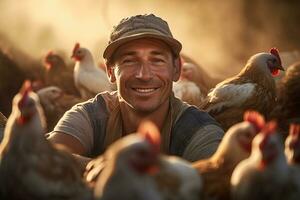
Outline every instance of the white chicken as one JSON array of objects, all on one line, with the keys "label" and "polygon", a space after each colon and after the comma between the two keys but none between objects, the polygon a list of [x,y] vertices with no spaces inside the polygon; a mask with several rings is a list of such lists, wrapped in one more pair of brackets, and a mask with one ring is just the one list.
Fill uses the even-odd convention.
[{"label": "white chicken", "polygon": [[143,122],[139,128],[137,134],[133,134],[126,136],[112,144],[105,153],[104,155],[90,162],[87,166],[87,171],[86,179],[90,182],[96,179],[95,188],[95,197],[102,200],[105,199],[148,199],[154,200],[158,199],[181,200],[193,200],[199,198],[202,184],[201,178],[188,162],[176,157],[160,156],[160,134],[157,128],[151,122]]},{"label": "white chicken", "polygon": [[13,98],[13,107],[12,112],[8,119],[5,129],[4,138],[0,146],[0,199],[6,199],[15,200],[19,199],[26,200],[38,199],[42,200],[59,199],[91,199],[91,193],[82,180],[78,165],[68,153],[56,150],[44,137],[45,127],[45,121],[43,116],[43,112],[39,103],[37,95],[30,91],[29,83],[25,83],[24,89]]},{"label": "white chicken", "polygon": [[252,151],[250,157],[240,162],[234,170],[231,179],[231,192],[233,200],[254,200],[267,199],[271,200],[278,199],[284,199],[289,182],[289,168],[284,153],[282,142],[276,133],[276,122],[269,122],[263,129],[254,139],[252,143]]},{"label": "white chicken", "polygon": [[107,77],[105,72],[101,69],[95,65],[94,60],[91,53],[88,49],[80,47],[79,43],[76,43],[75,48],[74,46],[72,57],[75,61],[76,62],[74,70],[74,77],[75,85],[79,91],[82,98],[84,99],[88,99],[93,97],[98,93],[105,91],[110,91],[110,84]]},{"label": "white chicken", "polygon": [[222,126],[225,131],[235,123],[242,121],[243,113],[247,110],[251,109],[256,110],[261,113],[267,118],[275,103],[276,91],[274,77],[279,74],[279,70],[284,70],[282,66],[278,51],[276,48],[272,48],[269,53],[259,53],[251,57],[248,61],[246,65],[239,74],[231,78],[229,78],[218,84],[208,95],[206,99],[200,107],[211,114]]},{"label": "white chicken", "polygon": [[195,105],[197,107],[201,104],[202,100],[202,95],[199,87],[193,82],[185,79],[182,79],[178,81],[173,83],[173,88],[174,96],[191,105]]}]

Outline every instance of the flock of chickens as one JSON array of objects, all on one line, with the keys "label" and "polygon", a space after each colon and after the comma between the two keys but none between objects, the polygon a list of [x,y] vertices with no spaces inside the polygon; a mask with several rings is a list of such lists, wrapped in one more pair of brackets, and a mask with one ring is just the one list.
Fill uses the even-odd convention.
[{"label": "flock of chickens", "polygon": [[[269,52],[259,53],[251,57],[239,74],[223,81],[211,78],[203,69],[186,56],[182,54],[182,74],[180,80],[174,84],[173,89],[175,96],[210,113],[221,125],[226,132],[216,152],[209,158],[190,163],[178,157],[160,154],[160,133],[156,126],[147,120],[141,124],[136,134],[129,135],[113,143],[104,154],[94,159],[82,170],[76,160],[64,147],[51,144],[44,135],[51,130],[65,111],[77,103],[84,101],[103,91],[113,91],[116,86],[109,83],[104,70],[96,65],[89,50],[76,44],[71,54],[76,63],[74,69],[68,66],[58,54],[50,52],[45,56],[45,72],[43,78],[25,82],[13,99],[11,113],[7,119],[0,112],[0,199],[44,200],[89,199],[111,200],[115,199],[184,200],[205,199],[209,200],[226,199],[240,200],[249,199],[300,199],[300,63],[296,63],[288,67],[284,76],[278,82],[274,81],[280,70],[284,70],[278,49],[272,48]],[[7,57],[4,63],[10,62]],[[0,56],[6,56],[2,52]]]}]

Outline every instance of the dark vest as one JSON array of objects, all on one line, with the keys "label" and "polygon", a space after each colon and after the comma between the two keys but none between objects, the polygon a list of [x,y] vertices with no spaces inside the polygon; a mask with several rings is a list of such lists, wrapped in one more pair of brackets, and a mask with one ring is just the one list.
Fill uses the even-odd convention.
[{"label": "dark vest", "polygon": [[[171,135],[170,147],[169,151],[171,155],[181,156],[195,133],[200,129],[205,126],[211,124],[219,125],[210,115],[203,111],[199,110],[195,106],[190,106],[183,112],[172,128]],[[106,130],[106,126],[109,116],[109,112],[106,107],[106,103],[101,95],[97,95],[94,99],[92,99],[87,103],[83,104],[88,114],[93,128],[94,142],[92,150],[91,157],[95,157],[101,154],[105,151],[104,146],[104,142]]]}]

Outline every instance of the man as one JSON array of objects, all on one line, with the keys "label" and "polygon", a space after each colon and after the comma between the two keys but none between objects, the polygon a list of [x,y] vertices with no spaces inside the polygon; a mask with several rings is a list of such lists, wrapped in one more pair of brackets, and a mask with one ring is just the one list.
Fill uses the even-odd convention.
[{"label": "man", "polygon": [[112,93],[104,92],[86,102],[76,105],[63,116],[54,129],[49,138],[53,143],[66,145],[74,153],[82,156],[93,157],[103,153],[108,145],[122,136],[135,132],[140,122],[146,119],[153,121],[161,130],[162,138],[162,149],[164,153],[180,156],[190,161],[206,158],[214,153],[223,136],[223,131],[215,121],[206,113],[186,104],[175,98],[172,92],[172,83],[180,78],[181,64],[179,56],[182,47],[180,42],[173,38],[167,22],[158,17],[151,15],[138,15],[123,19],[114,29],[111,34],[109,43],[104,52],[103,56],[106,61],[107,74],[111,82],[117,84],[117,91]]}]

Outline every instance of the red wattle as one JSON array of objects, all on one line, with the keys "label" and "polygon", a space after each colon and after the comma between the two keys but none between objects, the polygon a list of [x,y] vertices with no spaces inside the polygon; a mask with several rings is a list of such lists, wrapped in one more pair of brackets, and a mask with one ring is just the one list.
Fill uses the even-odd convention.
[{"label": "red wattle", "polygon": [[279,75],[280,74],[280,70],[278,69],[272,69],[272,71],[271,72],[274,77]]}]

